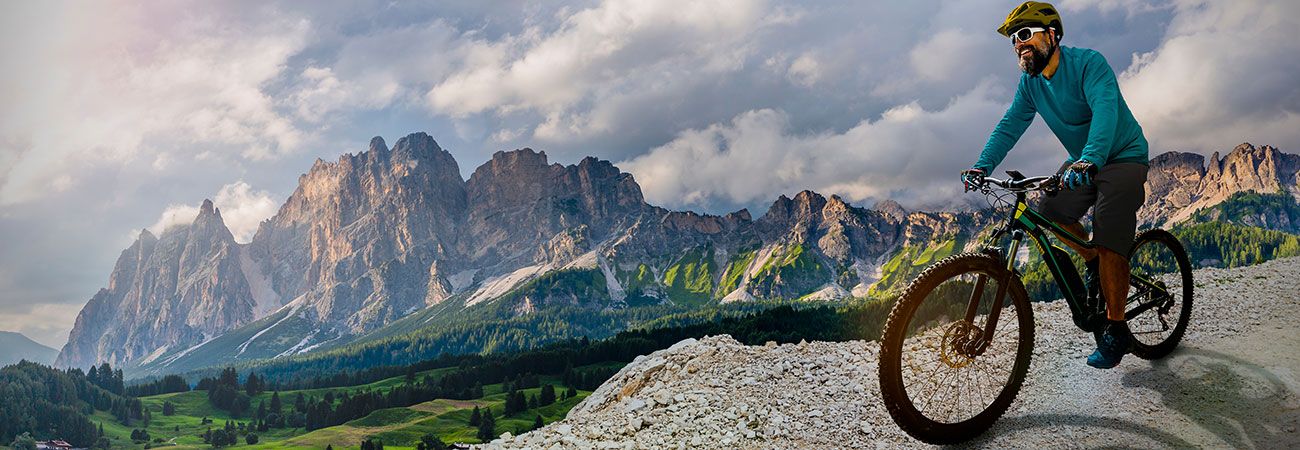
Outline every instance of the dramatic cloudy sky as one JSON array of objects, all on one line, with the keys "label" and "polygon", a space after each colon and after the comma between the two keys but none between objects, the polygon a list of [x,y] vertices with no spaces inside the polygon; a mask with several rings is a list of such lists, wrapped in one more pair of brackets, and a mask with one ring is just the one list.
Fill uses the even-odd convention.
[{"label": "dramatic cloudy sky", "polygon": [[[995,0],[905,2],[734,0],[474,1],[426,2],[3,2],[0,18],[0,329],[20,331],[47,345],[61,347],[79,309],[108,280],[114,261],[144,227],[155,231],[192,218],[203,198],[213,199],[241,243],[281,204],[313,161],[364,150],[371,136],[383,136],[390,144],[410,132],[427,131],[457,158],[466,176],[495,151],[527,147],[546,151],[552,161],[571,164],[590,154],[613,162],[636,177],[651,204],[718,214],[745,207],[759,215],[779,195],[812,189],[867,206],[889,197],[911,207],[950,206],[959,193],[955,173],[969,166],[1007,105],[1019,75],[1008,41],[993,32],[1016,1]],[[1156,153],[1173,150],[1211,154],[1247,141],[1300,154],[1300,38],[1300,2],[1285,0],[1196,1],[1062,0],[1067,45],[1095,48],[1106,56]],[[1049,170],[1065,158],[1061,147],[1040,122],[1021,141],[1007,165],[1034,172]]]}]

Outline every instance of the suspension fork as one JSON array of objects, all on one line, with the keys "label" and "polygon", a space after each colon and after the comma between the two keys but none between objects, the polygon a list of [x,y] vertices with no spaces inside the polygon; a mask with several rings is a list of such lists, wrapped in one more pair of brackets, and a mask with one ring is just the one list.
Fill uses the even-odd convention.
[{"label": "suspension fork", "polygon": [[[990,308],[989,316],[981,335],[976,339],[968,343],[967,349],[971,355],[982,354],[992,341],[994,332],[1012,277],[1015,277],[1015,259],[1024,238],[1024,232],[1018,229],[1012,232],[1012,238],[1006,256],[1006,279],[998,280],[998,287]],[[988,277],[987,275],[980,275],[972,292],[970,298],[965,316],[966,323],[973,325]]]}]

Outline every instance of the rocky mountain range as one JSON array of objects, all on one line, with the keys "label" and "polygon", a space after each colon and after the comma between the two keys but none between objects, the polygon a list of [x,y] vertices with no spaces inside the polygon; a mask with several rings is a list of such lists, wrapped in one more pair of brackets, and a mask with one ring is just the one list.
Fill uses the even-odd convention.
[{"label": "rocky mountain range", "polygon": [[[527,314],[549,306],[564,305],[596,311],[664,304],[697,305],[759,299],[826,299],[871,295],[897,287],[928,261],[978,245],[976,237],[999,219],[995,212],[947,213],[909,212],[891,201],[867,210],[809,191],[777,199],[757,221],[745,210],[717,217],[647,205],[634,178],[605,161],[589,157],[572,166],[549,163],[545,153],[526,149],[496,153],[465,181],[454,158],[425,133],[402,137],[390,150],[382,138],[373,139],[367,152],[344,155],[337,162],[317,161],[273,217],[262,223],[249,244],[237,244],[207,200],[192,225],[169,228],[157,237],[146,231],[120,257],[108,285],[84,307],[56,365],[83,367],[103,361],[158,373],[196,365],[194,354],[221,354],[221,362],[289,355],[337,344],[380,329],[417,312],[434,315],[487,306],[508,315]],[[1297,156],[1245,145],[1204,167],[1199,155],[1168,154],[1153,158],[1143,219],[1151,223],[1212,202],[1229,191],[1246,189],[1296,192]],[[549,287],[521,291],[521,287],[545,277]]]},{"label": "rocky mountain range", "polygon": [[1151,159],[1148,177],[1146,202],[1139,212],[1139,223],[1161,225],[1177,223],[1187,219],[1198,210],[1219,204],[1237,192],[1284,193],[1300,199],[1300,155],[1284,153],[1271,146],[1256,147],[1244,142],[1222,157],[1216,151],[1207,162],[1201,154],[1172,152],[1162,154]]}]

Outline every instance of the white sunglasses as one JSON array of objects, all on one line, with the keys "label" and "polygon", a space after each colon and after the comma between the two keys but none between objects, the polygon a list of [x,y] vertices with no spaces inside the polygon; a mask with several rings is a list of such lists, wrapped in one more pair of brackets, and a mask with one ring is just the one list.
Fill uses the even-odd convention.
[{"label": "white sunglasses", "polygon": [[1031,39],[1034,33],[1043,32],[1047,30],[1046,28],[1034,27],[1025,27],[1019,29],[1010,35],[1013,44],[1027,41]]}]

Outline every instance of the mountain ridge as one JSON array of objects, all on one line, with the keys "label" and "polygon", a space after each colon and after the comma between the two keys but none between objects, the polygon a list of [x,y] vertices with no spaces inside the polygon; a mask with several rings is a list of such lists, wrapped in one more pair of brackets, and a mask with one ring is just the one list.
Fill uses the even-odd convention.
[{"label": "mountain ridge", "polygon": [[9,331],[0,331],[0,368],[24,360],[44,364],[51,364],[57,356],[59,351],[34,341],[22,333]]},{"label": "mountain ridge", "polygon": [[[222,361],[284,356],[334,345],[374,332],[418,311],[428,311],[427,323],[460,310],[499,302],[511,289],[564,269],[574,279],[551,277],[557,285],[580,290],[508,297],[515,304],[494,306],[499,314],[518,315],[561,304],[602,311],[656,304],[695,305],[756,299],[829,299],[878,295],[897,287],[922,267],[916,263],[978,246],[975,237],[999,219],[994,212],[911,212],[892,202],[881,202],[873,211],[810,191],[778,197],[764,215],[754,220],[745,209],[721,216],[675,211],[647,204],[633,176],[593,156],[568,166],[549,162],[545,154],[528,148],[497,152],[463,180],[456,160],[425,133],[412,133],[390,148],[380,136],[371,140],[368,151],[343,155],[335,162],[317,160],[275,215],[263,222],[249,244],[235,244],[208,200],[184,240],[179,227],[156,238],[146,232],[120,256],[109,285],[89,301],[57,363],[79,367],[103,361],[156,373],[194,367],[168,366],[201,353],[219,354]],[[1209,180],[1255,189],[1294,184],[1295,176],[1276,175],[1300,157],[1244,144],[1221,159],[1215,173],[1194,156],[1154,157],[1146,211],[1157,211],[1149,217],[1177,213],[1220,196]],[[199,311],[225,313],[223,320],[200,325],[140,321],[139,314],[174,309],[180,305],[196,305]],[[1151,199],[1186,192],[1186,201],[1162,202]],[[1265,175],[1245,176],[1245,167],[1262,167]],[[121,323],[145,330],[123,333]],[[179,280],[190,280],[187,291],[178,290]],[[241,339],[216,339],[234,331]],[[128,298],[126,316],[116,310]]]}]

